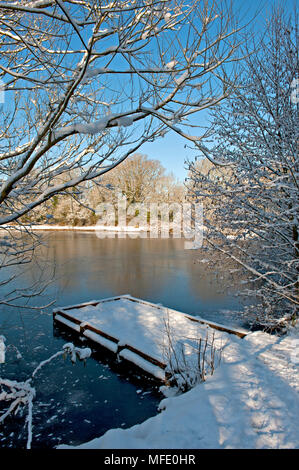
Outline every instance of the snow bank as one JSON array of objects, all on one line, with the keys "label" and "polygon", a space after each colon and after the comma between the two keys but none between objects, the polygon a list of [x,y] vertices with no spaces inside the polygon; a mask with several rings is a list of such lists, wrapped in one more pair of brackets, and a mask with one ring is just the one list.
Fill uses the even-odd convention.
[{"label": "snow bank", "polygon": [[[211,377],[188,392],[179,396],[163,399],[159,406],[162,412],[140,424],[128,429],[111,429],[102,436],[75,448],[88,449],[92,448],[107,449],[139,449],[171,449],[248,448],[252,449],[269,448],[299,448],[299,432],[298,427],[299,405],[298,395],[299,387],[298,362],[291,360],[294,348],[298,343],[298,337],[278,337],[259,332],[248,334],[244,340],[231,335],[225,351],[229,352],[220,366]],[[58,446],[63,449],[69,446]]]}]

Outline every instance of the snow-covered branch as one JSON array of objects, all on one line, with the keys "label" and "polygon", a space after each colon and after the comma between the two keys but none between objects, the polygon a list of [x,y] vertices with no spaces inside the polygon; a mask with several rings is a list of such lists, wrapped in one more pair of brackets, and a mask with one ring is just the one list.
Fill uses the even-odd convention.
[{"label": "snow-covered branch", "polygon": [[[81,348],[75,347],[72,343],[68,343],[63,346],[62,350],[54,354],[49,358],[41,362],[34,370],[30,378],[23,382],[0,378],[0,403],[5,401],[8,405],[0,416],[0,426],[2,426],[7,417],[18,412],[22,407],[27,407],[27,414],[26,418],[27,428],[27,449],[31,448],[33,433],[32,435],[33,421],[33,402],[37,392],[32,383],[38,373],[43,367],[51,362],[58,357],[62,356],[66,357],[68,354],[70,357],[72,362],[76,362],[77,359],[81,360],[85,360],[90,357],[92,351],[88,348]],[[0,346],[2,345],[0,336]]]},{"label": "snow-covered branch", "polygon": [[[259,45],[246,44],[244,51],[245,60],[238,85],[227,101],[212,112],[213,131],[207,138],[213,137],[214,146],[199,147],[200,152],[213,163],[220,160],[224,166],[220,167],[203,160],[191,164],[189,186],[190,196],[204,203],[207,245],[213,251],[217,250],[238,264],[249,276],[246,292],[255,298],[253,309],[255,316],[269,324],[282,317],[297,315],[299,300],[299,233],[298,178],[299,174],[298,145],[299,141],[298,124],[299,115],[298,104],[292,97],[292,84],[298,73],[298,17],[285,18],[282,12],[277,9],[268,23],[266,32]],[[250,53],[252,46],[255,51]]]},{"label": "snow-covered branch", "polygon": [[[119,7],[119,2],[67,1],[0,2],[1,53],[0,62],[0,79],[5,84],[1,121],[0,180],[1,223],[6,223],[17,219],[66,187],[53,184],[53,178],[64,174],[64,170],[79,169],[80,175],[74,185],[100,175],[104,167],[112,169],[129,154],[127,147],[133,137],[138,148],[145,142],[159,138],[162,124],[165,131],[178,131],[179,127],[174,125],[176,116],[183,125],[190,115],[212,106],[224,97],[222,78],[227,82],[225,65],[236,53],[238,28],[232,24],[230,10],[224,11],[223,6],[209,0],[192,2],[164,0],[132,2],[125,0]],[[200,132],[196,139],[180,129],[179,135],[195,145],[201,138]],[[110,153],[111,141],[117,151]],[[60,168],[52,172],[58,159]]]}]

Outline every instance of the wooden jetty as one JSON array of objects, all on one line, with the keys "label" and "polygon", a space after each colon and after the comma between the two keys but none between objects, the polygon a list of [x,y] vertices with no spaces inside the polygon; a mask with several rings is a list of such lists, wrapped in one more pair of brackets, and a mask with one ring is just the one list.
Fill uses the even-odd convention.
[{"label": "wooden jetty", "polygon": [[172,346],[185,341],[189,345],[199,338],[205,339],[210,331],[214,331],[215,346],[222,344],[227,336],[232,334],[242,338],[248,333],[244,330],[232,328],[168,308],[164,306],[135,298],[127,294],[55,309],[53,313],[54,321],[58,322],[116,354],[120,358],[130,362],[157,379],[163,382],[168,378],[166,371],[171,352],[169,343],[171,338]]}]

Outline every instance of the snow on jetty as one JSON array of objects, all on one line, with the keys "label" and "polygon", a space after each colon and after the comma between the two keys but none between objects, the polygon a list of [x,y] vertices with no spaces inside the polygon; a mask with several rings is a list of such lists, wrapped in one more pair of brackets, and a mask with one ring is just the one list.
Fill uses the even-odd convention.
[{"label": "snow on jetty", "polygon": [[128,294],[96,301],[55,309],[53,313],[54,319],[114,353],[121,359],[129,361],[161,381],[166,381],[172,371],[179,368],[181,381],[187,375],[191,383],[196,380],[195,373],[199,371],[195,364],[198,360],[199,345],[205,345],[206,356],[212,358],[214,362],[218,360],[217,356],[228,341],[228,336],[232,334],[242,337],[246,335],[245,331],[226,327],[216,323],[208,322],[202,319],[133,297]]}]

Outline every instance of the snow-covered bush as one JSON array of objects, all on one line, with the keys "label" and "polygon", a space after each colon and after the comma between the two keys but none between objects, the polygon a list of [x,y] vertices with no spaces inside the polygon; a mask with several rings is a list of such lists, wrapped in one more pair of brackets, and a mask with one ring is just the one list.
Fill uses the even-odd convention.
[{"label": "snow-covered bush", "polygon": [[222,348],[216,348],[215,343],[215,333],[214,331],[209,335],[208,329],[204,338],[177,338],[167,322],[165,323],[167,338],[167,343],[165,356],[167,360],[167,365],[165,372],[169,385],[176,387],[180,392],[184,392],[192,388],[201,382],[205,382],[207,375],[213,375],[215,368],[220,364],[222,352]]}]

